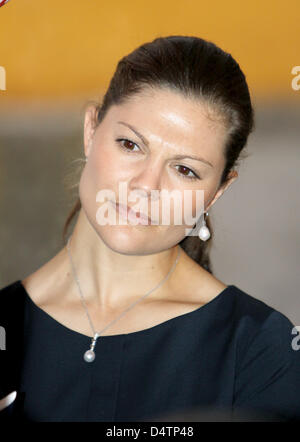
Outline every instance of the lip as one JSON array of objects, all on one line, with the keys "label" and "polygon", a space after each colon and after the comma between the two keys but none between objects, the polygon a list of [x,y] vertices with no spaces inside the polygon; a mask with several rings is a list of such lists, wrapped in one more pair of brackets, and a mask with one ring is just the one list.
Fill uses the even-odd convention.
[{"label": "lip", "polygon": [[118,202],[111,201],[111,202],[116,209],[117,210],[123,215],[129,218],[131,217],[135,217],[140,220],[143,220],[151,224],[153,221],[151,218],[144,214],[139,212],[135,212],[132,208],[126,205],[124,205]]}]

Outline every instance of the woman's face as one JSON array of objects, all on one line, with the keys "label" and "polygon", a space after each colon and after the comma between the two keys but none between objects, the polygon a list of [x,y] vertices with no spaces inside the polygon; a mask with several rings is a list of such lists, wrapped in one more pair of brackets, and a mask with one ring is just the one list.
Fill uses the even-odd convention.
[{"label": "woman's face", "polygon": [[[225,164],[225,159],[223,154],[227,131],[223,124],[215,119],[208,118],[204,104],[186,98],[178,93],[164,89],[147,89],[132,98],[125,103],[110,108],[100,125],[95,130],[92,121],[94,108],[88,108],[85,118],[84,139],[85,156],[89,157],[80,179],[79,192],[82,206],[87,218],[99,236],[109,248],[120,253],[139,255],[157,253],[173,246],[181,241],[199,218],[199,211],[196,205],[196,190],[203,190],[203,206],[201,212],[208,210],[237,176],[236,171],[223,188],[217,189]],[[134,225],[129,221],[120,223],[112,201],[121,201],[136,210],[142,205],[141,213],[151,216],[151,205],[156,204],[156,211],[152,217],[160,224],[142,223]],[[99,225],[100,207],[106,208],[105,215],[116,215],[115,223]],[[97,194],[104,189],[111,191],[108,197],[101,201],[96,199]],[[122,201],[119,183],[126,189],[127,199]],[[163,220],[163,210],[170,211],[170,222]],[[190,217],[196,217],[194,222],[185,223],[184,212]],[[164,189],[165,195],[171,195],[171,191],[176,191],[173,199],[165,196],[160,192]],[[180,225],[175,220],[175,210],[181,217]],[[185,197],[188,193],[191,198],[188,203]],[[150,192],[154,190],[158,191],[155,195]],[[129,195],[133,196],[133,200],[128,199]]]}]

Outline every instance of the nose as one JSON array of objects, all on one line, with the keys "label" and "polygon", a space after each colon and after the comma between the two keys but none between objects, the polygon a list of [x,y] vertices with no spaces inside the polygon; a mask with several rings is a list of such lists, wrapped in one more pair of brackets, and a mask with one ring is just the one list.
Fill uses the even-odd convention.
[{"label": "nose", "polygon": [[161,180],[161,175],[160,168],[152,164],[144,167],[142,171],[141,171],[130,180],[129,189],[131,191],[138,196],[147,198],[154,201],[159,199],[159,195]]}]

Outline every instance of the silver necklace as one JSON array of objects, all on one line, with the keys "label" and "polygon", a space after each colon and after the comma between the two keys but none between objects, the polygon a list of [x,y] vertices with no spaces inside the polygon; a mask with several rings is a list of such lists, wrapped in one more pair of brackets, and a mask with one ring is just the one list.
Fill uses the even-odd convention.
[{"label": "silver necklace", "polygon": [[164,283],[174,270],[177,264],[181,249],[179,245],[176,259],[170,270],[166,276],[157,286],[152,289],[131,305],[124,311],[114,320],[110,323],[103,329],[99,332],[96,332],[95,330],[89,314],[79,282],[73,261],[71,255],[69,243],[70,243],[71,235],[67,242],[67,249],[72,269],[73,277],[76,282],[81,300],[84,308],[88,317],[92,331],[94,336],[90,345],[90,349],[85,352],[83,357],[86,362],[93,362],[95,358],[95,353],[94,349],[96,344],[97,339],[103,331],[107,329],[111,325],[114,323],[129,310],[135,306],[139,302],[155,290],[157,289]]}]

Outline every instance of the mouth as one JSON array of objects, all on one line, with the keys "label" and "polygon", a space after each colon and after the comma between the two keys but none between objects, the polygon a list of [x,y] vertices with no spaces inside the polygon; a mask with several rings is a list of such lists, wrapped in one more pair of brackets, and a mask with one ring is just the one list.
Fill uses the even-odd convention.
[{"label": "mouth", "polygon": [[123,216],[128,217],[128,220],[133,219],[131,218],[138,219],[143,222],[149,224],[150,224],[154,222],[151,218],[144,214],[139,212],[135,212],[132,208],[126,205],[122,204],[118,202],[110,201],[113,205],[116,210]]}]

